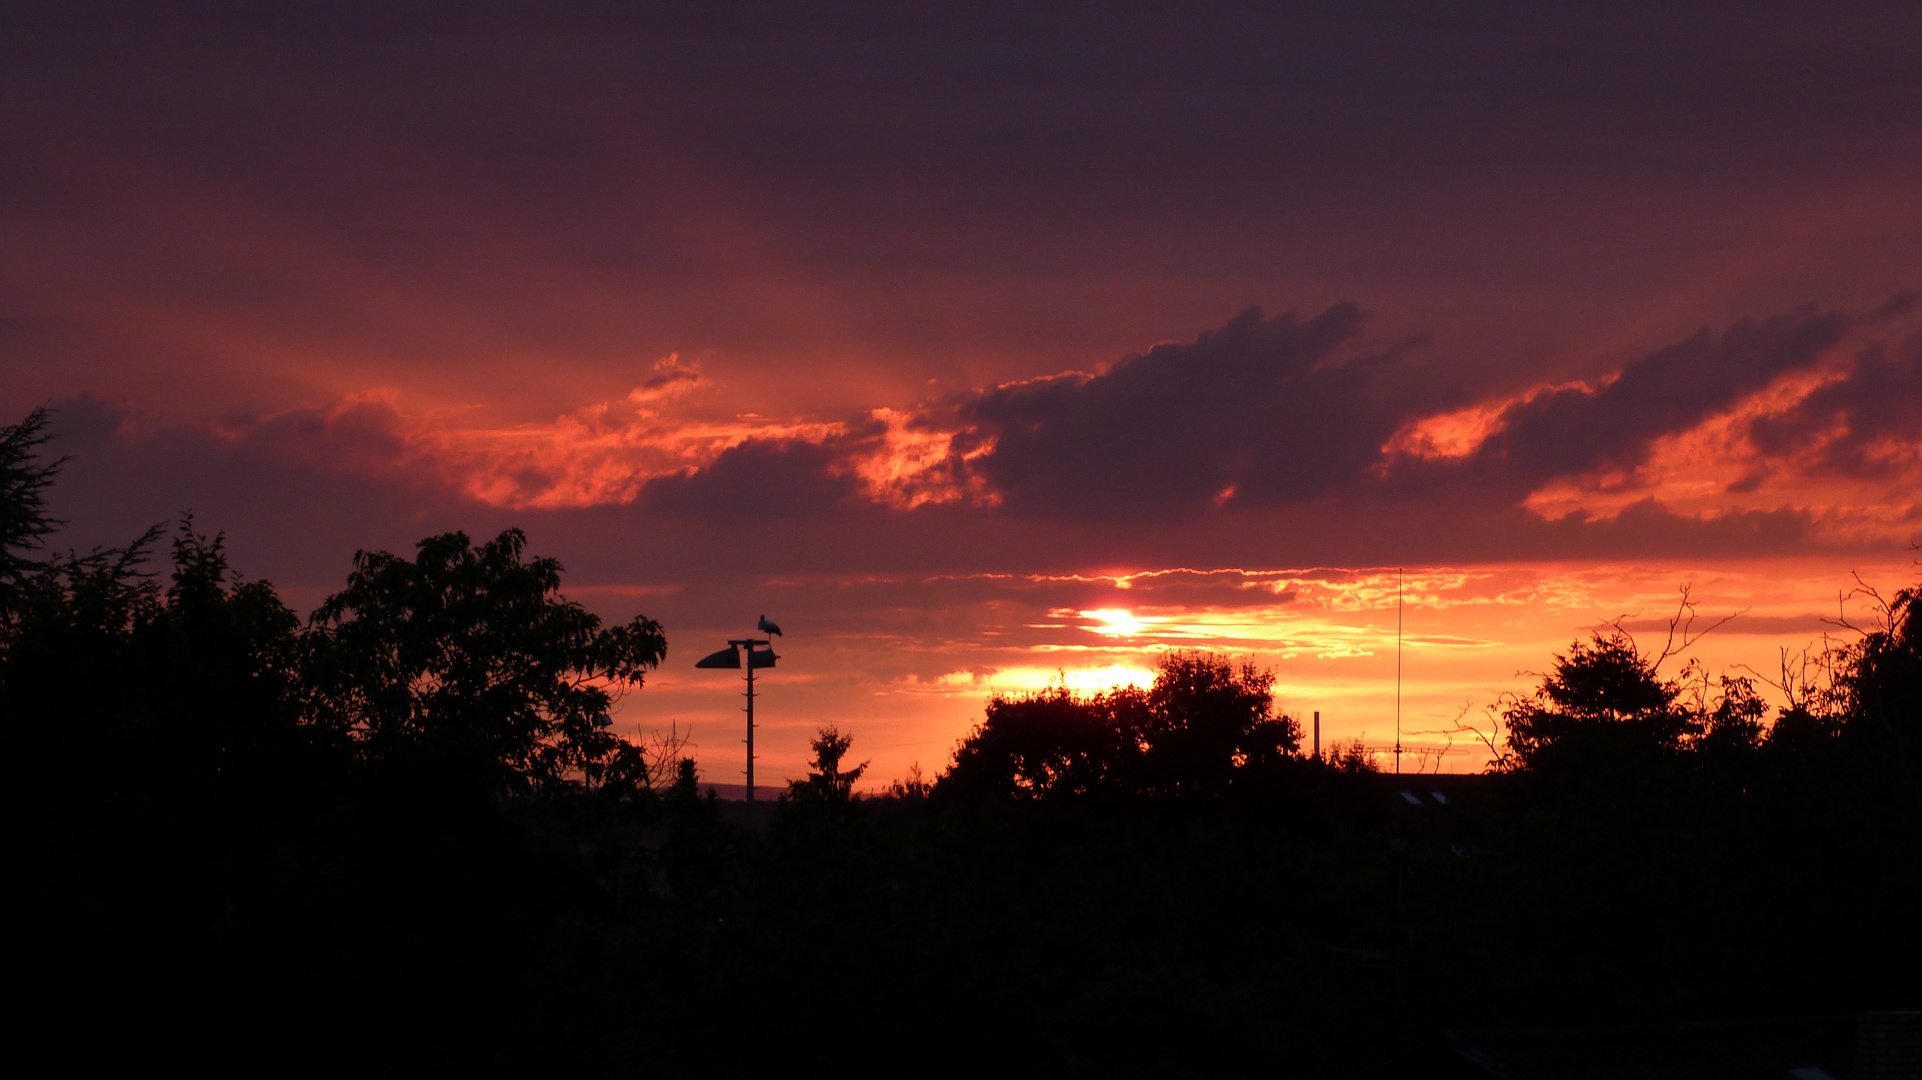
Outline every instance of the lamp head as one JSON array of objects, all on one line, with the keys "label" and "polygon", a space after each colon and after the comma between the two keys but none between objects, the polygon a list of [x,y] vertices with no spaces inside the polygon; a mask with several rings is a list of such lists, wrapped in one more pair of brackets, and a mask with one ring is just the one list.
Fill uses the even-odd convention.
[{"label": "lamp head", "polygon": [[712,653],[698,661],[694,667],[711,669],[713,668],[738,669],[742,666],[737,648],[730,644],[727,648]]}]

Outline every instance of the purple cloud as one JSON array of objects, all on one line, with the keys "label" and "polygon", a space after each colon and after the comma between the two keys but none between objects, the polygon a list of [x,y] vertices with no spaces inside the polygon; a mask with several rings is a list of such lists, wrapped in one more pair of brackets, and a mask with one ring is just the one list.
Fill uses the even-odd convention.
[{"label": "purple cloud", "polygon": [[1493,432],[1459,468],[1480,484],[1492,483],[1519,495],[1551,480],[1608,470],[1632,470],[1645,462],[1652,444],[1662,437],[1683,432],[1759,390],[1786,373],[1811,367],[1842,340],[1855,321],[1843,314],[1806,308],[1764,320],[1739,322],[1718,336],[1704,329],[1687,340],[1632,360],[1598,386],[1556,389],[1530,396],[1503,411]]},{"label": "purple cloud", "polygon": [[1784,412],[1756,418],[1747,429],[1750,439],[1764,456],[1817,472],[1860,479],[1883,480],[1913,474],[1922,463],[1922,334],[1895,344],[1877,344],[1861,352],[1844,378],[1822,385]]},{"label": "purple cloud", "polygon": [[1378,460],[1382,444],[1417,408],[1444,400],[1408,374],[1409,365],[1395,351],[1355,357],[1344,352],[1361,334],[1362,315],[1354,304],[1340,304],[1308,319],[1292,312],[1266,319],[1253,307],[1188,344],[1167,344],[1127,357],[1102,374],[1036,380],[986,391],[960,411],[994,447],[978,466],[1014,514],[1114,520],[1143,514],[1191,516],[1226,503],[1258,507],[1302,502],[1357,483]]}]

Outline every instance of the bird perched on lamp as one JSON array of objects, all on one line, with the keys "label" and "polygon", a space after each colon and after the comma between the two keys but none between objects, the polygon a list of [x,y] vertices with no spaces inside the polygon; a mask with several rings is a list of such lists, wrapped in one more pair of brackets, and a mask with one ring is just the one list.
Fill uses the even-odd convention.
[{"label": "bird perched on lamp", "polygon": [[764,615],[761,615],[757,624],[757,629],[764,634],[776,636],[781,636],[782,632],[778,625],[772,622]]}]

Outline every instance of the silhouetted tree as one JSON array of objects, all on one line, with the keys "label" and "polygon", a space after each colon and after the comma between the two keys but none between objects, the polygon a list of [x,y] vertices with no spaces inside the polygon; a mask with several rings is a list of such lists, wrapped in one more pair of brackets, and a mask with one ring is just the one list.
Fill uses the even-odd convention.
[{"label": "silhouetted tree", "polygon": [[1917,612],[1922,606],[1922,583],[1899,591],[1882,606],[1883,625],[1864,634],[1857,642],[1839,651],[1835,659],[1837,674],[1829,702],[1850,726],[1875,737],[1892,740],[1903,753],[1913,755],[1922,741],[1922,625],[1918,625]]},{"label": "silhouetted tree", "polygon": [[1762,744],[1773,754],[1811,755],[1821,753],[1842,734],[1847,718],[1847,713],[1821,708],[1822,702],[1804,702],[1781,710],[1768,729]]},{"label": "silhouetted tree", "polygon": [[835,725],[821,727],[809,743],[814,754],[808,778],[790,783],[790,795],[798,803],[817,803],[829,805],[845,805],[852,800],[854,786],[865,772],[869,763],[864,762],[851,768],[843,768],[842,763],[852,743],[852,737],[839,732]]},{"label": "silhouetted tree", "polygon": [[425,765],[466,775],[487,789],[504,794],[579,788],[584,782],[619,780],[618,770],[645,768],[645,758],[597,723],[611,703],[610,687],[635,686],[665,657],[666,641],[658,622],[640,616],[621,626],[603,628],[600,618],[559,593],[561,565],[550,558],[524,559],[525,535],[513,529],[478,547],[460,532],[423,539],[412,561],[386,552],[358,552],[345,590],[325,600],[309,623],[304,679],[310,718],[351,738],[370,763]]},{"label": "silhouetted tree", "polygon": [[1679,702],[1683,688],[1678,683],[1661,679],[1653,663],[1643,657],[1628,634],[1618,631],[1574,642],[1568,653],[1555,656],[1552,668],[1532,695],[1509,698],[1502,709],[1513,767],[1524,769],[1538,768],[1552,755],[1579,751],[1676,751],[1701,730],[1699,720]]},{"label": "silhouetted tree", "polygon": [[0,620],[8,619],[22,579],[43,565],[28,554],[42,546],[42,539],[61,524],[47,514],[45,495],[63,460],[42,461],[40,451],[50,438],[48,411],[37,407],[18,424],[0,428]]},{"label": "silhouetted tree", "polygon": [[1295,753],[1300,741],[1300,725],[1290,717],[1273,713],[1273,673],[1211,652],[1174,650],[1163,655],[1147,700],[1153,722],[1148,734],[1147,769],[1153,788],[1166,792],[1206,793],[1224,790],[1239,777],[1268,771]]},{"label": "silhouetted tree", "polygon": [[983,722],[962,742],[942,783],[952,790],[1036,797],[1134,789],[1142,779],[1141,763],[1152,721],[1147,694],[1132,686],[1082,698],[1062,686],[1015,697],[995,696],[987,704]]},{"label": "silhouetted tree", "polygon": [[[1044,795],[1202,796],[1238,790],[1298,755],[1299,728],[1274,710],[1270,674],[1208,653],[1168,653],[1152,686],[1080,697],[1062,688],[992,702],[938,787],[1012,798],[925,801],[917,778],[848,813],[864,765],[848,768],[851,738],[826,727],[793,798],[814,808],[769,831],[741,830],[700,787],[677,732],[639,747],[597,725],[615,687],[635,684],[666,652],[659,626],[644,618],[612,629],[560,595],[558,563],[527,557],[518,531],[477,546],[458,533],[424,540],[413,558],[361,553],[346,587],[304,628],[266,582],[243,581],[190,521],[181,523],[164,579],[146,569],[152,535],[122,551],[42,558],[16,544],[18,603],[0,629],[0,726],[25,814],[15,892],[34,910],[19,983],[93,1032],[97,1015],[159,1018],[152,1030],[301,1031],[278,1044],[467,1071],[614,1072],[649,1054],[663,1075],[753,1074],[839,1062],[791,995],[754,993],[770,971],[809,971],[811,991],[854,1019],[849,1036],[888,1055],[952,1045],[935,1071],[1146,1074],[1349,1073],[1379,1025],[1383,934],[1395,896],[1409,1010],[1452,1025],[1499,1014],[1514,1024],[1696,1016],[1705,1008],[1830,1011],[1911,993],[1917,961],[1918,788],[1898,764],[1917,721],[1915,589],[1896,594],[1885,624],[1834,657],[1835,681],[1763,730],[1766,708],[1747,679],[1665,679],[1623,634],[1576,644],[1528,698],[1506,702],[1519,772],[1449,787],[1449,808],[1397,809],[1403,852],[1391,890],[1383,787],[1307,769],[1288,799],[1171,805],[1047,804]],[[665,799],[503,799],[512,792],[662,788]],[[43,476],[30,437],[12,460],[22,477]],[[1373,768],[1353,743],[1332,755],[1338,770]],[[451,785],[464,810],[439,814]]]},{"label": "silhouetted tree", "polygon": [[916,762],[910,766],[906,776],[890,784],[887,790],[888,797],[898,800],[923,800],[931,794],[933,784],[926,778],[920,765]]},{"label": "silhouetted tree", "polygon": [[1130,686],[1082,698],[1061,686],[1015,698],[997,697],[989,702],[983,722],[962,743],[941,783],[947,790],[1035,797],[1103,793],[1172,795],[1218,793],[1241,779],[1270,770],[1296,753],[1301,732],[1295,720],[1272,712],[1272,673],[1208,652],[1171,651],[1162,655],[1155,682],[1147,691]]},{"label": "silhouetted tree", "polygon": [[222,535],[210,537],[195,532],[191,517],[182,520],[172,544],[172,572],[163,595],[137,612],[133,631],[136,647],[142,655],[146,700],[166,701],[173,714],[159,737],[172,744],[165,753],[175,766],[166,770],[170,783],[183,784],[197,771],[208,781],[271,783],[270,773],[293,767],[300,717],[293,689],[299,677],[299,620],[267,581],[244,581],[231,572]]},{"label": "silhouetted tree", "polygon": [[1357,739],[1345,744],[1337,743],[1332,746],[1328,758],[1328,764],[1337,771],[1346,774],[1354,775],[1379,773],[1381,769],[1373,754],[1369,753],[1361,741]]},{"label": "silhouetted tree", "polygon": [[1701,733],[1694,746],[1703,753],[1719,754],[1739,753],[1753,750],[1760,746],[1768,730],[1765,721],[1770,709],[1749,678],[1723,675],[1718,678],[1719,691],[1713,704],[1706,711],[1701,724]]},{"label": "silhouetted tree", "polygon": [[[146,542],[118,554],[55,558],[26,580],[0,655],[0,711],[15,790],[32,816],[19,857],[32,868],[21,877],[32,884],[15,899],[39,911],[35,924],[57,954],[46,959],[48,979],[86,978],[88,995],[117,1009],[149,1008],[157,993],[182,1003],[231,973],[223,949],[244,938],[261,945],[325,905],[326,889],[314,887],[314,834],[333,809],[328,794],[350,761],[301,725],[290,687],[296,675],[298,621],[265,582],[238,582],[229,570],[221,540],[196,534],[184,521],[172,548],[171,575],[164,588],[142,569]],[[142,998],[141,1004],[99,997],[101,993]]]},{"label": "silhouetted tree", "polygon": [[675,770],[675,778],[669,790],[677,797],[698,798],[699,792],[698,772],[695,760],[689,757],[683,757],[678,760]]}]

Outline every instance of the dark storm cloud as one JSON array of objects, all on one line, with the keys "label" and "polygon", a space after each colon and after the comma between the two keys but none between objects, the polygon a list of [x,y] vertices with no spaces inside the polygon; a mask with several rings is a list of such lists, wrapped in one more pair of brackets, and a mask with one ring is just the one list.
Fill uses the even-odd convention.
[{"label": "dark storm cloud", "polygon": [[[731,573],[725,538],[759,523],[780,536],[758,559],[771,572],[977,572],[1008,568],[1084,572],[1091,567],[1350,565],[1418,556],[1435,560],[1785,553],[1829,545],[1805,511],[1792,507],[1688,516],[1647,499],[1608,515],[1578,512],[1549,521],[1522,506],[1538,485],[1641,464],[1652,441],[1686,430],[1781,377],[1819,362],[1854,320],[1808,310],[1744,323],[1642,355],[1593,387],[1542,390],[1501,411],[1486,443],[1468,457],[1409,464],[1382,449],[1403,426],[1486,395],[1446,382],[1399,352],[1362,350],[1357,309],[1340,304],[1311,317],[1246,312],[1216,330],[1127,357],[1099,374],[1032,380],[944,400],[895,429],[872,417],[850,419],[819,439],[751,437],[699,467],[651,479],[629,505],[512,511],[474,501],[491,472],[470,450],[451,460],[384,401],[366,400],[211,423],[143,423],[93,398],[57,402],[61,452],[74,457],[57,489],[58,512],[75,520],[78,543],[113,543],[189,509],[208,527],[229,529],[239,551],[267,551],[259,570],[292,581],[361,547],[399,548],[444,527],[485,534],[514,522],[565,538],[601,576],[614,576],[644,536],[652,574],[677,581]],[[1845,377],[1756,428],[1765,459],[1866,473],[1916,449],[1919,348],[1916,340],[1862,352]],[[922,488],[876,489],[899,435],[919,438],[952,422],[967,423],[948,458],[927,471]],[[912,510],[889,490],[962,493]]]},{"label": "dark storm cloud", "polygon": [[1840,342],[1854,321],[1843,314],[1806,309],[1760,321],[1741,321],[1718,336],[1704,329],[1688,340],[1632,360],[1598,386],[1555,389],[1530,396],[1501,412],[1494,431],[1459,469],[1481,483],[1493,482],[1510,493],[1524,493],[1549,481],[1607,470],[1633,470],[1644,462],[1655,440],[1685,431],[1752,394],[1788,372],[1809,367]]},{"label": "dark storm cloud", "polygon": [[1652,498],[1644,498],[1607,517],[1576,514],[1549,522],[1515,512],[1515,536],[1498,545],[1531,558],[1748,558],[1819,549],[1825,546],[1806,510],[1791,508],[1731,512],[1705,518],[1676,513]]},{"label": "dark storm cloud", "polygon": [[192,512],[200,529],[228,532],[241,570],[288,584],[337,581],[354,549],[375,547],[404,548],[420,537],[453,524],[483,532],[505,520],[499,513],[466,504],[429,472],[404,465],[392,415],[383,405],[362,403],[330,412],[310,411],[221,427],[174,423],[140,431],[118,406],[87,397],[52,402],[55,452],[67,458],[50,495],[53,512],[70,523],[56,539],[64,546],[122,545],[149,527]]},{"label": "dark storm cloud", "polygon": [[[475,503],[426,473],[400,466],[360,473],[348,465],[352,454],[381,444],[332,433],[337,455],[284,452],[277,437],[174,426],[142,434],[129,428],[117,412],[98,403],[66,402],[56,449],[72,457],[54,490],[54,511],[73,523],[55,539],[60,546],[123,543],[147,527],[191,509],[200,528],[227,532],[239,570],[274,580],[306,605],[340,584],[354,549],[409,550],[420,537],[452,529],[488,537],[513,524],[526,528],[539,550],[564,559],[572,581],[689,590],[688,597],[728,594],[766,580],[847,577],[1102,573],[1098,568],[1348,566],[1578,558],[1746,557],[1828,550],[1831,545],[1799,510],[1735,513],[1705,519],[1678,514],[1646,499],[1611,518],[1574,515],[1550,522],[1517,506],[1454,499],[1303,504],[1248,511],[1212,521],[1186,524],[1152,516],[1122,527],[950,505],[891,512],[860,499],[834,446],[802,442],[742,444],[708,470],[655,483],[632,503],[572,509],[507,510]],[[676,618],[703,618],[701,602],[648,601]],[[1069,588],[1093,603],[1106,586]],[[942,590],[915,588],[939,605]]]},{"label": "dark storm cloud", "polygon": [[[232,446],[241,457],[267,459],[303,467],[320,467],[332,472],[366,476],[390,474],[409,456],[399,414],[387,403],[375,401],[350,401],[328,409],[300,409],[260,419],[237,417],[226,427],[231,430]],[[429,478],[417,474],[411,478],[417,485]]]},{"label": "dark storm cloud", "polygon": [[851,509],[860,489],[846,461],[860,439],[839,437],[819,442],[794,439],[751,439],[728,449],[704,467],[652,480],[643,487],[637,504],[645,509],[673,512],[720,523],[822,516],[839,509]]},{"label": "dark storm cloud", "polygon": [[1307,320],[1292,311],[1267,320],[1254,308],[1187,344],[1165,344],[1126,358],[1098,376],[1061,376],[989,390],[961,412],[995,443],[978,466],[1013,513],[1116,519],[1141,514],[1193,514],[1217,505],[1263,506],[1308,500],[1356,482],[1378,460],[1383,443],[1422,402],[1395,353],[1350,357],[1338,355],[1362,330],[1359,309],[1344,303]]},{"label": "dark storm cloud", "polygon": [[1863,479],[1885,479],[1914,474],[1922,464],[1922,334],[1895,345],[1879,344],[1862,352],[1842,379],[1823,385],[1784,412],[1757,418],[1749,427],[1749,438],[1766,458],[1785,459],[1800,469]]},{"label": "dark storm cloud", "polygon": [[[959,413],[993,449],[972,462],[1013,515],[1098,520],[1265,509],[1326,500],[1347,504],[1403,502],[1451,492],[1458,512],[1501,512],[1549,482],[1637,470],[1658,440],[1687,431],[1792,372],[1807,370],[1825,357],[1860,320],[1812,308],[1708,331],[1633,359],[1594,383],[1532,391],[1496,414],[1487,437],[1466,457],[1423,460],[1391,457],[1383,449],[1404,426],[1489,394],[1446,383],[1396,351],[1352,356],[1361,318],[1354,305],[1338,305],[1309,320],[1292,313],[1266,320],[1253,309],[1188,344],[1164,344],[1093,376],[1062,376],[994,388],[963,404]],[[1914,373],[1900,361],[1864,359],[1855,384],[1837,385],[1812,404],[1833,413],[1851,393],[1876,399],[1855,404],[1864,446],[1903,431],[1919,397],[1903,381]],[[1826,413],[1812,418],[1786,418],[1770,429],[1791,442],[1833,419]]]}]

